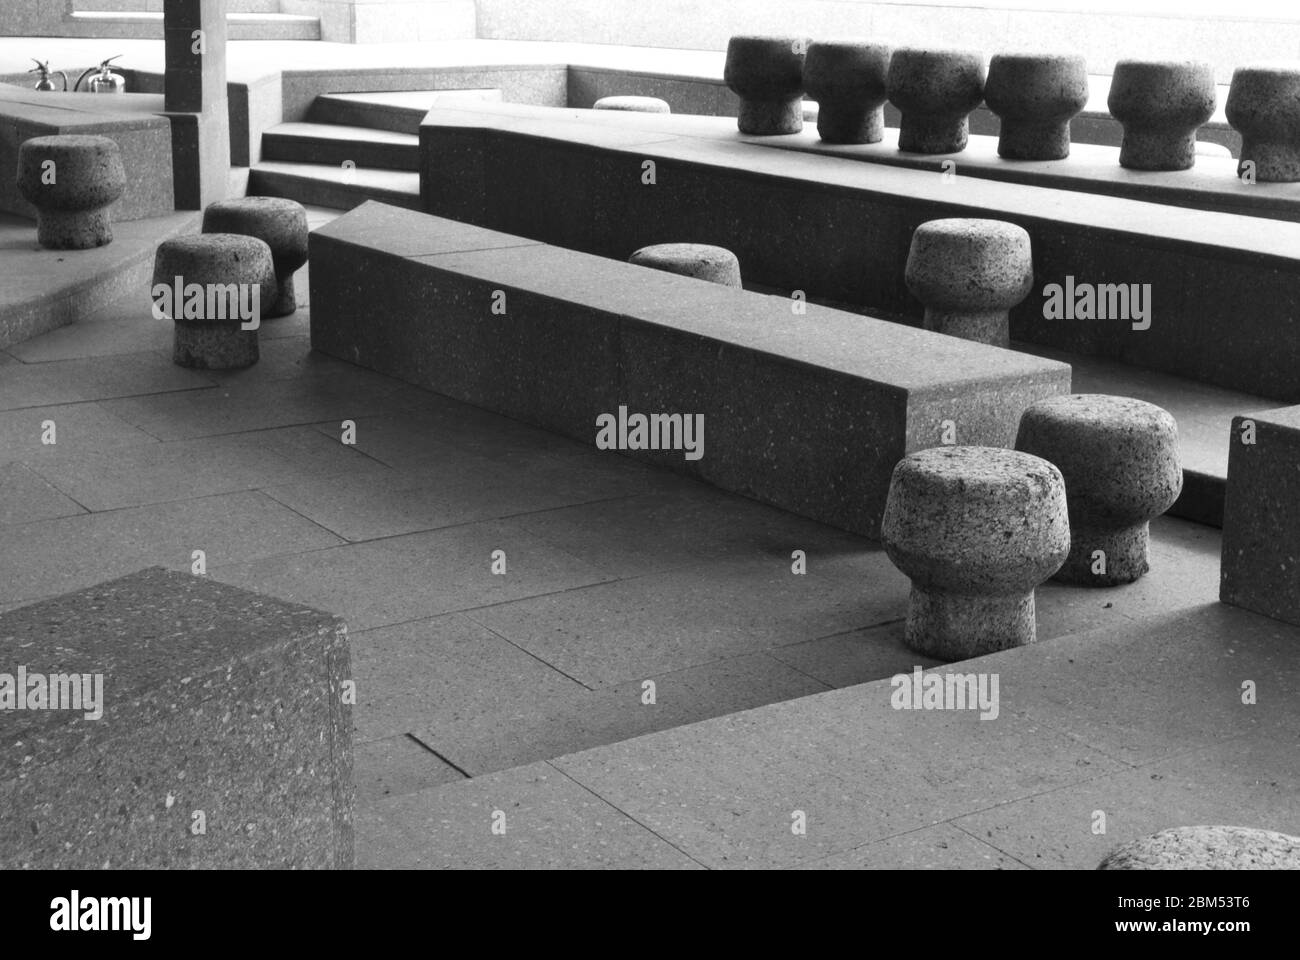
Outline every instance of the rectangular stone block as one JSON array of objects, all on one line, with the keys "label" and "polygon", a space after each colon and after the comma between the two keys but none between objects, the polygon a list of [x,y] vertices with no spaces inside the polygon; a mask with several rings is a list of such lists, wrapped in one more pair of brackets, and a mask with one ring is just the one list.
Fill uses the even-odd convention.
[{"label": "rectangular stone block", "polygon": [[350,868],[353,864],[351,707],[343,701],[342,684],[352,678],[346,625],[335,616],[209,580],[153,567],[103,584],[0,614],[0,868],[89,869],[110,868]]},{"label": "rectangular stone block", "polygon": [[625,453],[856,533],[877,537],[891,470],[905,453],[947,442],[1011,446],[1021,412],[1034,401],[1070,389],[1069,365],[815,305],[796,313],[791,300],[717,285],[370,202],[311,234],[312,342],[314,349],[589,443],[596,443],[600,418],[662,413],[704,418],[703,454],[688,459],[684,449],[624,449]]},{"label": "rectangular stone block", "polygon": [[1300,514],[1300,405],[1233,418],[1224,513],[1220,601],[1300,626]]}]

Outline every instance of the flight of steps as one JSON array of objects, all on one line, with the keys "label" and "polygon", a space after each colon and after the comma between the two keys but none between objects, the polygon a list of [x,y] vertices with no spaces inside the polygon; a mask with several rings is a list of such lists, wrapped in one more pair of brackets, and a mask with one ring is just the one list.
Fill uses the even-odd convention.
[{"label": "flight of steps", "polygon": [[[75,25],[92,32],[94,36],[108,38],[156,39],[163,37],[163,0],[76,0],[72,18]],[[228,39],[236,40],[319,40],[321,35],[319,17],[281,13],[279,0],[228,0],[227,15]]]},{"label": "flight of steps", "polygon": [[421,120],[435,105],[445,106],[456,102],[502,100],[499,89],[454,90],[324,94],[315,98],[306,122],[283,123],[262,134],[262,160],[251,170],[248,193],[292,198],[305,204],[347,210],[371,199],[419,210],[418,133]]}]

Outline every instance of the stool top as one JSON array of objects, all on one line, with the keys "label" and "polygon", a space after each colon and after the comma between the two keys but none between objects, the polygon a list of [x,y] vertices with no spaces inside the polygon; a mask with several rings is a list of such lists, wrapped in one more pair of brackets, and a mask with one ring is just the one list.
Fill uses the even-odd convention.
[{"label": "stool top", "polygon": [[1019,487],[1029,495],[1044,495],[1054,476],[1059,484],[1059,473],[1053,465],[1037,456],[1009,449],[977,446],[940,446],[916,452],[903,458],[895,468],[895,481],[932,487],[959,496],[997,489]]},{"label": "stool top", "polygon": [[1172,415],[1159,406],[1135,398],[1100,394],[1071,394],[1051,397],[1036,402],[1025,411],[1023,418],[1049,422],[1067,430],[1085,430],[1091,432],[1128,432],[1136,428],[1176,434],[1176,424]]},{"label": "stool top", "polygon": [[20,152],[29,150],[58,151],[66,151],[73,154],[82,152],[93,153],[105,151],[120,152],[116,141],[108,137],[96,135],[58,134],[31,138],[21,142]]},{"label": "stool top", "polygon": [[1121,845],[1103,860],[1098,869],[1190,869],[1194,868],[1227,869],[1300,869],[1300,838],[1265,829],[1211,825],[1173,828]]}]

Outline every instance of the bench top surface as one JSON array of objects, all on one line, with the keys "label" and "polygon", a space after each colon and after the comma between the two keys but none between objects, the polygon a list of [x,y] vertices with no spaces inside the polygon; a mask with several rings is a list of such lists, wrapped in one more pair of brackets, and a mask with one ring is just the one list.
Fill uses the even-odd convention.
[{"label": "bench top surface", "polygon": [[317,230],[312,237],[351,243],[519,290],[785,358],[791,362],[814,365],[906,391],[941,391],[961,385],[1069,375],[1066,364],[809,303],[802,315],[796,314],[790,298],[740,290],[540,243],[483,228],[371,201]]}]

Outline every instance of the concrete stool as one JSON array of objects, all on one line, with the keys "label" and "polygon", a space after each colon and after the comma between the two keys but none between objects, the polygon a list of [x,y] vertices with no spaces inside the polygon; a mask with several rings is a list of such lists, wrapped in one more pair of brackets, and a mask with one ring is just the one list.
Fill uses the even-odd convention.
[{"label": "concrete stool", "polygon": [[668,243],[644,247],[634,252],[629,259],[629,263],[695,278],[732,287],[742,287],[739,261],[732,252],[722,247],[689,243]]},{"label": "concrete stool", "polygon": [[296,309],[296,297],[293,280],[293,273],[303,266],[308,257],[308,227],[305,208],[295,200],[273,197],[251,196],[212,203],[204,211],[203,232],[247,235],[262,240],[271,248],[277,287],[275,299],[265,301],[262,317],[268,319],[292,314]]},{"label": "concrete stool", "polygon": [[1133,398],[1088,394],[1051,397],[1033,404],[1022,414],[1015,449],[1044,458],[1058,467],[1065,479],[1069,505],[1072,546],[1070,555],[1055,579],[1086,586],[1111,586],[1135,581],[1148,571],[1149,521],[1171,507],[1182,489],[1182,474],[1175,418],[1160,407]]},{"label": "concrete stool", "polygon": [[1169,829],[1117,847],[1098,866],[1099,870],[1211,869],[1220,870],[1275,869],[1300,870],[1300,838],[1268,830],[1230,826],[1194,826]]},{"label": "concrete stool", "polygon": [[803,82],[807,94],[818,102],[817,127],[820,138],[825,142],[850,144],[879,142],[883,137],[884,123],[883,106],[886,100],[886,82],[891,50],[885,44],[847,42],[814,42],[809,45],[804,63]]},{"label": "concrete stool", "polygon": [[904,638],[908,647],[922,654],[944,660],[964,659],[1035,641],[1034,588],[1058,570],[1069,551],[1070,538],[1064,480],[1055,466],[1037,457],[1000,448],[969,446],[942,446],[907,455],[894,469],[883,518],[881,540],[892,563],[913,581]]},{"label": "concrete stool", "polygon": [[929,221],[920,225],[913,234],[905,271],[905,281],[910,291],[925,305],[924,329],[998,346],[1009,346],[1009,309],[1023,300],[1034,284],[1029,234],[1017,225],[997,220],[956,218]]},{"label": "concrete stool", "polygon": [[1108,98],[1108,110],[1124,126],[1119,164],[1129,169],[1167,171],[1191,169],[1195,161],[1196,131],[1212,116],[1217,99],[1213,64],[1195,61],[1155,61],[1120,60],[1115,66]]},{"label": "concrete stool", "polygon": [[1242,134],[1242,149],[1238,169],[1239,177],[1247,170],[1246,162],[1254,162],[1254,176],[1257,182],[1300,182],[1300,66],[1260,65],[1237,68],[1234,72],[1225,108],[1228,123]]},{"label": "concrete stool", "polygon": [[54,135],[29,139],[20,144],[17,186],[23,197],[37,209],[37,234],[40,245],[50,249],[87,249],[105,245],[113,241],[109,207],[120,198],[127,184],[118,143],[104,136]]},{"label": "concrete stool", "polygon": [[887,77],[888,98],[901,112],[899,150],[929,154],[957,153],[966,147],[968,136],[968,116],[982,101],[985,78],[985,67],[982,54],[974,51],[903,48],[894,52],[889,65]]},{"label": "concrete stool", "polygon": [[593,105],[592,109],[599,110],[669,114],[671,110],[667,101],[658,98],[639,96],[621,95],[623,96],[609,96],[598,99]]},{"label": "concrete stool", "polygon": [[984,94],[986,104],[1001,120],[998,152],[1001,157],[1014,160],[1054,160],[1068,157],[1070,149],[1069,121],[1086,106],[1089,90],[1085,59],[1081,56],[1065,54],[998,54],[991,59]]},{"label": "concrete stool", "polygon": [[[173,362],[179,365],[199,369],[231,369],[249,366],[259,359],[258,329],[243,329],[237,303],[231,304],[230,293],[252,306],[255,295],[258,315],[253,318],[260,322],[260,304],[273,301],[277,288],[271,248],[262,240],[244,235],[207,233],[166,240],[159,245],[155,258],[153,284],[184,289],[195,283],[206,295],[201,311],[186,309],[173,295],[171,317],[175,323]],[[211,293],[214,309],[209,309],[207,298]]]},{"label": "concrete stool", "polygon": [[794,134],[802,131],[802,73],[805,54],[809,42],[806,38],[790,37],[734,36],[729,39],[724,70],[724,80],[727,86],[740,97],[738,128],[741,133],[761,136]]}]

